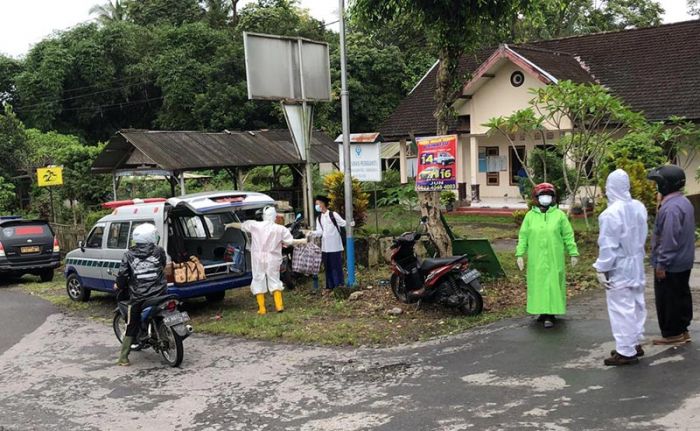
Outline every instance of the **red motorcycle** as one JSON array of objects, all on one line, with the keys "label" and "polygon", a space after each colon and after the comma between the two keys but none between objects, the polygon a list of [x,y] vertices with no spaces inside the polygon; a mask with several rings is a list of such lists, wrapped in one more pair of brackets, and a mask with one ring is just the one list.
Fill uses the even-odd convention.
[{"label": "red motorcycle", "polygon": [[[456,256],[444,258],[431,258],[420,260],[415,253],[415,244],[424,235],[418,230],[426,231],[427,217],[423,217],[418,229],[414,232],[407,232],[396,238],[391,246],[392,252],[391,261],[393,274],[391,278],[392,291],[398,300],[404,303],[415,303],[421,301],[427,301],[441,304],[451,308],[457,309],[466,315],[471,316],[480,314],[483,310],[482,288],[480,282],[480,272],[470,268],[467,256]],[[429,239],[434,243],[433,238],[428,234]]]}]

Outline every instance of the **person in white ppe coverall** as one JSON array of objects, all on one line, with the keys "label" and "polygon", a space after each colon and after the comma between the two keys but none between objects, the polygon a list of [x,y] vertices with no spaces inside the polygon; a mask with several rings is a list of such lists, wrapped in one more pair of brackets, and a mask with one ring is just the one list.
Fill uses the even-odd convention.
[{"label": "person in white ppe coverall", "polygon": [[280,269],[282,262],[282,245],[306,244],[306,239],[294,240],[289,230],[285,227],[276,223],[277,213],[274,207],[268,206],[263,209],[262,221],[248,220],[243,223],[230,223],[225,226],[243,230],[251,236],[250,248],[252,264],[252,274],[251,291],[256,297],[258,304],[258,314],[262,315],[266,314],[265,299],[265,294],[270,291],[273,295],[276,311],[281,313],[284,309],[282,294],[284,287],[280,277]]},{"label": "person in white ppe coverall", "polygon": [[640,343],[643,339],[646,310],[644,294],[646,280],[644,267],[645,247],[648,232],[647,211],[644,205],[631,197],[629,176],[624,170],[618,169],[609,175],[606,182],[606,195],[608,199],[608,207],[599,217],[599,256],[594,265],[600,282],[606,289],[608,311],[611,327],[616,343],[616,348],[603,363],[610,366],[636,364],[644,353]]}]

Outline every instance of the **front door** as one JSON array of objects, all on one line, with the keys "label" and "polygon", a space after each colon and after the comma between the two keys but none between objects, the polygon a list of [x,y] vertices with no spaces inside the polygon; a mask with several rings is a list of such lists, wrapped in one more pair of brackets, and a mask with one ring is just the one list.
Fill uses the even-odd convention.
[{"label": "front door", "polygon": [[104,284],[102,278],[102,271],[100,265],[103,246],[106,238],[106,224],[101,223],[94,226],[87,237],[84,246],[84,251],[73,258],[76,261],[71,263],[76,267],[79,276],[84,286],[93,289],[104,290]]}]

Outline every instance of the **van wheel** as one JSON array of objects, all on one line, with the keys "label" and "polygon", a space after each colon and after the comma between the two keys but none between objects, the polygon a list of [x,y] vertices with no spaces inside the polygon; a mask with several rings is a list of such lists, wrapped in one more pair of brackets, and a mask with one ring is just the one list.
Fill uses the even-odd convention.
[{"label": "van wheel", "polygon": [[72,274],[67,277],[66,283],[66,287],[67,293],[70,299],[74,301],[81,302],[87,302],[90,298],[91,294],[91,290],[83,286],[80,280],[76,274]]},{"label": "van wheel", "polygon": [[213,303],[215,303],[223,301],[225,297],[225,291],[221,291],[223,292],[218,292],[210,294],[209,294],[205,296],[208,302]]},{"label": "van wheel", "polygon": [[52,269],[48,269],[46,270],[42,270],[39,275],[41,280],[41,282],[49,282],[53,281],[54,275],[54,270]]}]

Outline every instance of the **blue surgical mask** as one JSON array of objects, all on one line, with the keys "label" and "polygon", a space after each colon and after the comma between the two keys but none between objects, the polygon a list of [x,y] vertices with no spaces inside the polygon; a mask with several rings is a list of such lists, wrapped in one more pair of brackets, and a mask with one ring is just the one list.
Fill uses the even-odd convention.
[{"label": "blue surgical mask", "polygon": [[314,208],[315,208],[315,211],[320,213],[322,210],[320,206],[321,205],[316,204]]}]

